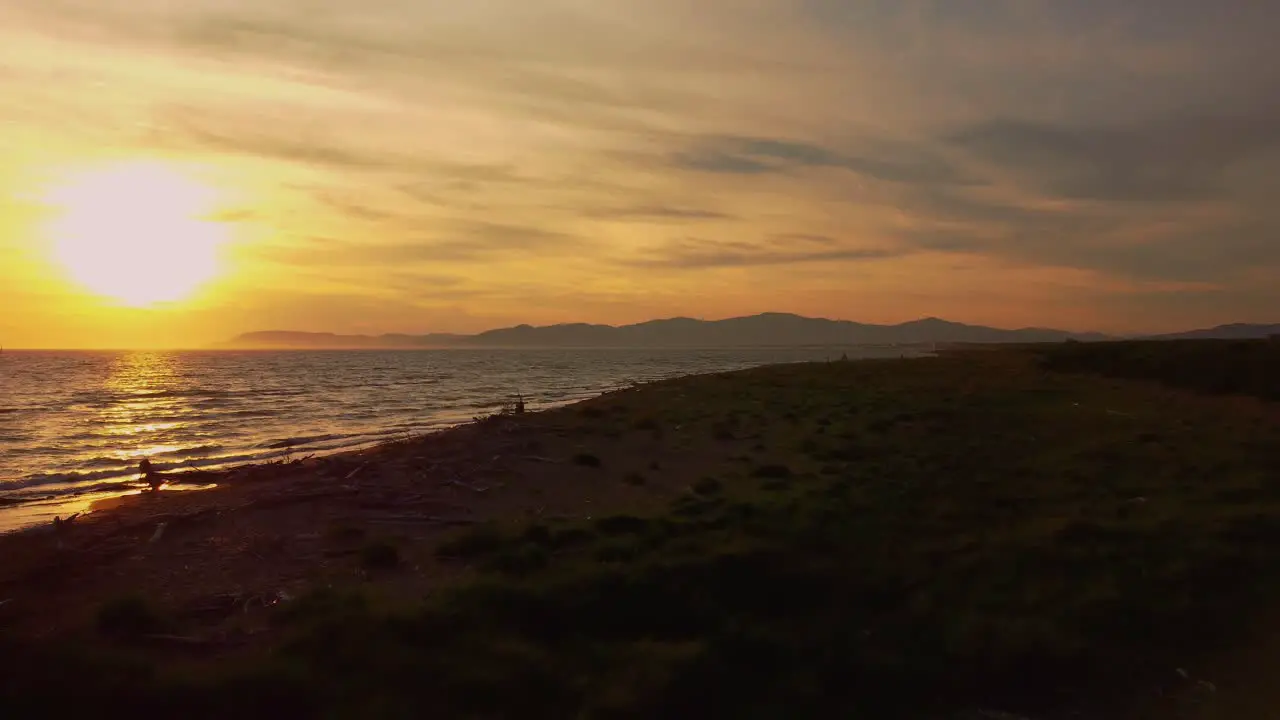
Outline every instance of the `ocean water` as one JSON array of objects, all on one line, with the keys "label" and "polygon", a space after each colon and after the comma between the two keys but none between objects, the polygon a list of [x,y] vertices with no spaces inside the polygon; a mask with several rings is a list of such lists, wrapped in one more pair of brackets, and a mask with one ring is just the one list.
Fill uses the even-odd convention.
[{"label": "ocean water", "polygon": [[567,403],[636,382],[777,363],[825,360],[848,352],[850,356],[898,355],[898,349],[769,348],[698,350],[538,350],[50,352],[0,352],[0,531],[43,521],[56,512],[87,508],[87,501],[136,489],[136,467],[144,457],[160,469],[217,468],[283,457],[338,452],[454,425],[495,409],[519,392],[532,410]]}]

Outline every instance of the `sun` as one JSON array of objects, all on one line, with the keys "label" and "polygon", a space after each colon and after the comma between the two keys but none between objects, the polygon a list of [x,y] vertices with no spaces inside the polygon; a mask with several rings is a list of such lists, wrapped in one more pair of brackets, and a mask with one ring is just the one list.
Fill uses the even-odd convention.
[{"label": "sun", "polygon": [[228,226],[213,219],[219,194],[210,186],[175,165],[150,161],[120,162],[75,173],[54,184],[43,196],[55,212],[46,228],[55,260],[73,280],[91,292],[128,306],[142,307],[185,299],[220,273],[220,248],[228,239]]}]

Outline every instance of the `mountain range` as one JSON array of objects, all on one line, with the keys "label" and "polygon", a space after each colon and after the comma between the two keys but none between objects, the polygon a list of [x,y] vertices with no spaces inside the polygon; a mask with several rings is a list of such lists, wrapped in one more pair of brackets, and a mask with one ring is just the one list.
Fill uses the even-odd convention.
[{"label": "mountain range", "polygon": [[[726,347],[829,345],[895,345],[945,343],[1011,343],[1079,341],[1098,341],[1118,338],[1098,333],[1080,333],[1044,328],[1003,329],[952,322],[933,317],[894,325],[881,325],[807,317],[782,313],[768,313],[713,321],[684,318],[672,318],[619,326],[577,323],[535,327],[528,324],[491,330],[472,335],[452,334],[421,334],[348,335],[289,331],[265,331],[242,334],[220,347],[247,349],[289,349],[515,347]],[[1149,337],[1156,339],[1228,339],[1263,338],[1280,334],[1280,325],[1249,325],[1238,324],[1182,333]]]},{"label": "mountain range", "polygon": [[1237,323],[1173,334],[1151,336],[1151,339],[1174,340],[1218,339],[1222,340],[1243,339],[1262,339],[1272,337],[1280,337],[1280,324],[1243,324]]},{"label": "mountain range", "polygon": [[824,345],[886,345],[971,342],[975,343],[1056,342],[1071,339],[1086,341],[1106,339],[1105,335],[1036,328],[1009,330],[957,323],[932,317],[896,325],[879,325],[778,313],[763,314],[712,321],[685,318],[662,319],[621,326],[576,323],[536,327],[527,325],[496,329],[472,335],[446,334],[423,334],[348,335],[287,331],[271,331],[244,333],[221,346],[233,348],[394,348],[465,347],[726,347]]}]

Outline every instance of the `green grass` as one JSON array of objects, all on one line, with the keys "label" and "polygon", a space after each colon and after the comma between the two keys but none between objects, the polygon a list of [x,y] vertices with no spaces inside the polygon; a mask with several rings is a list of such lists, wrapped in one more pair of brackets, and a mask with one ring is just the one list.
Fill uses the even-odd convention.
[{"label": "green grass", "polygon": [[[941,359],[792,366],[660,383],[627,395],[627,412],[653,421],[625,425],[682,428],[700,464],[689,485],[660,512],[603,511],[595,518],[487,525],[459,532],[436,547],[438,562],[470,569],[467,581],[395,612],[329,590],[285,605],[277,615],[281,638],[270,656],[234,662],[232,671],[196,681],[156,670],[162,680],[111,697],[147,710],[180,707],[213,717],[232,692],[262,715],[357,717],[739,717],[958,718],[982,708],[1027,715],[1075,710],[1094,718],[1178,717],[1155,692],[1179,668],[1205,668],[1261,641],[1253,631],[1280,599],[1280,568],[1271,549],[1280,536],[1280,426],[1269,408],[1125,379],[1144,358],[1189,359],[1208,375],[1225,377],[1259,350],[1172,345],[1077,346],[970,354]],[[1222,385],[1169,369],[1156,376],[1171,386],[1216,393]],[[1270,398],[1266,377],[1245,374],[1236,391]],[[747,461],[719,430],[759,445]],[[603,399],[592,406],[592,417],[618,415]]]}]

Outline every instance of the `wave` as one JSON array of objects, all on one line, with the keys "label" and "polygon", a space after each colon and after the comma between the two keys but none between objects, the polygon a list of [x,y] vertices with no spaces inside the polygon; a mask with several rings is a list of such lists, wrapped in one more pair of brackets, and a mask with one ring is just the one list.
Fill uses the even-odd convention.
[{"label": "wave", "polygon": [[305,436],[292,437],[270,441],[259,446],[270,449],[288,449],[319,442],[341,438],[346,436],[330,434],[325,435]]},{"label": "wave", "polygon": [[154,457],[202,457],[207,456],[211,453],[225,449],[221,444],[207,444],[188,447],[180,448],[156,454]]},{"label": "wave", "polygon": [[78,486],[83,483],[116,478],[121,479],[132,476],[136,476],[136,471],[124,472],[119,468],[113,468],[94,472],[78,472],[46,473],[30,475],[16,480],[0,483],[0,490],[9,493],[35,487],[59,485]]}]

